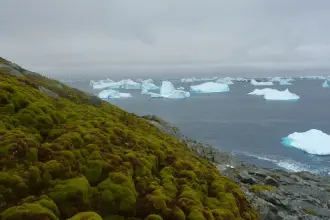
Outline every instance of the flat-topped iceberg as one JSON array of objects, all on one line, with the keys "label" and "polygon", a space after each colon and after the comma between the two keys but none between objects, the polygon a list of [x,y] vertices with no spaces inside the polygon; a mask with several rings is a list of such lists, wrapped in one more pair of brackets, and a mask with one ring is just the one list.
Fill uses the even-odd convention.
[{"label": "flat-topped iceberg", "polygon": [[302,76],[299,78],[304,79],[317,79],[324,80],[327,78],[324,76]]},{"label": "flat-topped iceberg", "polygon": [[300,132],[295,132],[291,134],[286,137],[282,138],[282,144],[283,144],[288,147],[294,147],[302,150],[310,154],[323,155],[329,155],[330,153],[330,135],[326,134],[319,130],[315,129],[311,129],[311,130],[304,132],[298,133]]},{"label": "flat-topped iceberg", "polygon": [[262,96],[265,98],[263,99],[270,100],[286,101],[293,100],[297,100],[300,98],[299,96],[295,94],[290,92],[288,89],[281,91],[274,89],[267,88],[263,89],[256,89],[252,92],[248,93],[250,95],[255,95]]},{"label": "flat-topped iceberg", "polygon": [[207,82],[199,85],[190,86],[190,91],[196,93],[210,93],[225,92],[229,91],[229,86],[226,84],[211,82]]},{"label": "flat-topped iceberg", "polygon": [[270,81],[266,82],[259,82],[254,79],[252,79],[251,82],[252,85],[259,86],[270,86],[274,85],[273,82],[268,82]]},{"label": "flat-topped iceberg", "polygon": [[190,83],[198,81],[200,81],[200,80],[194,77],[190,78],[182,78],[181,81],[183,83]]},{"label": "flat-topped iceberg", "polygon": [[95,81],[91,80],[90,83],[90,84],[95,90],[109,88],[113,89],[117,89],[121,87],[121,83],[119,82],[114,82],[114,81],[110,79],[106,79],[106,80]]},{"label": "flat-topped iceberg", "polygon": [[133,96],[129,93],[121,93],[118,91],[112,89],[108,89],[106,90],[102,90],[98,95],[99,98],[104,99],[112,99],[129,98]]},{"label": "flat-topped iceberg", "polygon": [[181,82],[184,83],[189,83],[203,81],[212,81],[217,79],[217,77],[211,77],[197,78],[194,77],[190,78],[185,78],[181,79]]},{"label": "flat-topped iceberg", "polygon": [[95,81],[91,80],[90,83],[90,84],[93,88],[94,89],[120,89],[118,88],[127,89],[139,89],[141,88],[141,84],[133,81],[134,80],[128,79],[124,79],[118,82],[116,82],[110,79],[106,79],[106,80]]},{"label": "flat-topped iceberg", "polygon": [[323,88],[329,88],[329,85],[326,79],[322,85]]}]

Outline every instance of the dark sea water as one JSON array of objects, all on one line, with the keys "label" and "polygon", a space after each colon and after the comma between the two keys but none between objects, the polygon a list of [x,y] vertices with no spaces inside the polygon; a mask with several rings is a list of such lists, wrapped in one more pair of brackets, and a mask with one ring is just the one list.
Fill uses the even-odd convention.
[{"label": "dark sea water", "polygon": [[[251,96],[246,94],[257,88],[247,83],[236,83],[230,86],[230,91],[225,93],[201,94],[193,94],[190,98],[183,100],[152,99],[148,96],[142,96],[139,91],[129,91],[134,97],[130,99],[112,100],[110,102],[130,112],[140,115],[152,114],[160,117],[178,126],[184,134],[193,139],[210,144],[223,151],[229,151],[246,161],[263,167],[280,168],[292,171],[300,171],[305,170],[324,175],[328,175],[330,171],[330,156],[318,156],[308,154],[298,149],[285,147],[281,143],[281,138],[295,132],[304,132],[310,129],[318,129],[330,135],[330,88],[321,88],[322,80],[297,80],[288,86],[272,86],[272,88],[283,90],[287,88],[301,97],[298,101],[268,101],[258,96]],[[89,82],[75,82],[68,85],[87,91],[94,92],[89,86]],[[190,84],[172,80],[176,87],[182,86],[188,89]]]}]

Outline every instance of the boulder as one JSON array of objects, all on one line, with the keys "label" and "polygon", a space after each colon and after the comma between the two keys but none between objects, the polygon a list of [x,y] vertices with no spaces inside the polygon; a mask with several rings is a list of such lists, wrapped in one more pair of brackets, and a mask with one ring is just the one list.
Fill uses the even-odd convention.
[{"label": "boulder", "polygon": [[268,175],[265,179],[265,184],[268,185],[269,185],[277,187],[280,185],[278,181],[273,178],[269,176]]}]

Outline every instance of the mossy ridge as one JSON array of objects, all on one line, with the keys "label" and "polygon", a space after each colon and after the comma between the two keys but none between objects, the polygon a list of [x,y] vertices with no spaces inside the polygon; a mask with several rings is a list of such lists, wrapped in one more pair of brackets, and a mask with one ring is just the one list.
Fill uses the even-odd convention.
[{"label": "mossy ridge", "polygon": [[[21,69],[22,76],[15,76],[8,74],[0,69],[0,133],[0,164],[3,168],[0,174],[0,212],[4,211],[11,207],[23,204],[19,203],[29,196],[48,195],[57,205],[61,218],[69,218],[80,212],[95,211],[105,218],[116,216],[120,219],[144,219],[153,214],[165,219],[257,219],[256,213],[247,202],[244,195],[238,186],[228,179],[221,176],[215,166],[203,159],[196,157],[179,141],[162,133],[147,121],[87,94],[68,87],[58,82]],[[40,87],[47,88],[60,96],[54,97],[46,94]]]}]

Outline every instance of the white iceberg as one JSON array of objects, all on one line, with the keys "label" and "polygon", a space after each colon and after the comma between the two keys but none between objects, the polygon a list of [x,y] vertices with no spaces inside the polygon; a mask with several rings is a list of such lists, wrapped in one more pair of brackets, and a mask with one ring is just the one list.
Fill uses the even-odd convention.
[{"label": "white iceberg", "polygon": [[199,81],[201,80],[194,77],[191,78],[185,78],[181,79],[181,82],[184,83],[190,83],[198,81]]},{"label": "white iceberg", "polygon": [[121,87],[121,83],[119,82],[114,82],[114,81],[110,79],[106,79],[106,80],[95,81],[91,80],[90,83],[90,84],[93,88],[94,89],[103,89],[108,88],[113,89],[117,89]]},{"label": "white iceberg", "polygon": [[177,90],[184,90],[186,88],[182,87],[178,87]]},{"label": "white iceberg", "polygon": [[182,90],[176,90],[173,85],[170,81],[163,81],[160,90],[160,94],[146,91],[147,90],[144,90],[144,94],[148,94],[149,95],[153,98],[158,98],[177,99],[182,99],[190,97],[190,93]]},{"label": "white iceberg", "polygon": [[251,82],[252,85],[259,86],[270,86],[274,85],[273,82],[268,82],[270,81],[266,82],[259,82],[254,79],[252,79]]},{"label": "white iceberg", "polygon": [[123,79],[125,80],[121,80],[119,83],[121,84],[120,88],[127,89],[139,89],[141,88],[141,84],[134,81],[130,79]]},{"label": "white iceberg", "polygon": [[304,79],[317,79],[324,80],[327,78],[324,76],[302,76],[299,78]]},{"label": "white iceberg", "polygon": [[253,91],[247,94],[252,95],[263,96],[267,93],[271,93],[272,92],[277,91],[277,90],[269,88],[264,88],[266,89],[256,89]]},{"label": "white iceberg", "polygon": [[253,95],[264,96],[264,99],[269,100],[287,101],[292,100],[297,100],[300,98],[299,96],[295,94],[290,92],[288,89],[281,91],[274,89],[266,88],[264,89],[256,89],[252,92],[248,93],[249,95]]},{"label": "white iceberg", "polygon": [[220,78],[216,80],[216,83],[220,83],[230,85],[235,83],[231,82],[236,79],[233,78],[231,77],[226,77],[224,78]]},{"label": "white iceberg", "polygon": [[121,93],[115,90],[111,89],[106,89],[108,90],[102,90],[98,95],[99,98],[104,99],[112,99],[129,98],[133,96],[129,93]]},{"label": "white iceberg", "polygon": [[235,81],[240,82],[248,82],[249,80],[241,77],[237,77],[236,79],[235,77]]},{"label": "white iceberg", "polygon": [[141,94],[149,94],[149,91],[146,89],[142,89],[141,92]]},{"label": "white iceberg", "polygon": [[327,81],[326,79],[322,85],[323,88],[329,88],[329,86]]},{"label": "white iceberg", "polygon": [[190,97],[190,93],[182,90],[174,90],[170,95],[164,96],[163,96],[164,98],[173,99],[182,99]]},{"label": "white iceberg", "polygon": [[167,96],[171,94],[175,89],[173,85],[170,81],[162,81],[162,84],[160,90],[160,94],[163,96]]},{"label": "white iceberg", "polygon": [[142,80],[141,83],[154,83],[154,80],[152,79],[145,79],[147,80]]},{"label": "white iceberg", "polygon": [[190,91],[196,93],[210,93],[225,92],[229,91],[229,86],[226,84],[211,82],[207,82],[199,85],[191,86],[190,87]]},{"label": "white iceberg", "polygon": [[282,144],[289,147],[294,147],[302,150],[310,154],[325,155],[329,155],[330,153],[330,135],[326,134],[319,130],[315,129],[311,129],[311,130],[304,132],[298,133],[300,132],[295,132],[291,134],[286,137],[282,138]]},{"label": "white iceberg", "polygon": [[293,81],[293,79],[289,77],[269,77],[269,79],[268,77],[269,81],[274,82],[278,82],[280,86],[281,85],[292,85],[291,81]]},{"label": "white iceberg", "polygon": [[157,90],[160,88],[157,86],[153,83],[146,81],[148,82],[143,81],[141,87],[142,90]]},{"label": "white iceberg", "polygon": [[292,82],[291,84],[290,80],[286,79],[281,79],[279,82],[280,85],[292,85]]},{"label": "white iceberg", "polygon": [[203,78],[200,78],[200,81],[213,81],[217,79],[219,77],[207,77]]}]

